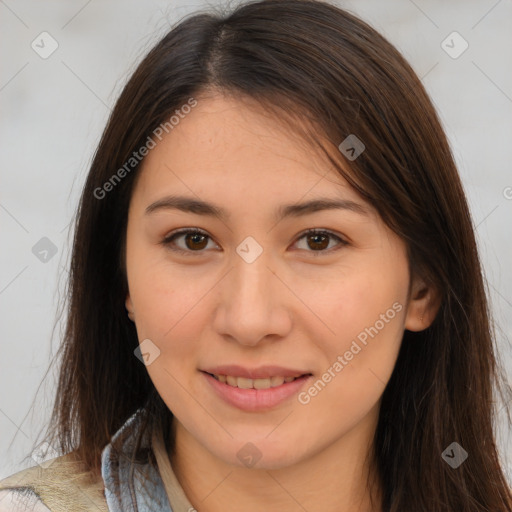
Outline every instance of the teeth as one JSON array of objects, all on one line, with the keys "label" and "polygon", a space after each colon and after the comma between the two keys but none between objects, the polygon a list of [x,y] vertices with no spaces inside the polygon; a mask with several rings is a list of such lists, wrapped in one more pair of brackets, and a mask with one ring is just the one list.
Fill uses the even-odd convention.
[{"label": "teeth", "polygon": [[284,377],[274,376],[270,378],[271,383],[271,387],[273,387],[281,385],[284,383]]},{"label": "teeth", "polygon": [[225,383],[233,387],[237,387],[243,389],[266,389],[279,386],[286,382],[287,383],[291,382],[300,376],[292,377],[274,376],[270,378],[251,379],[247,378],[222,375],[213,375],[219,382]]},{"label": "teeth", "polygon": [[235,380],[237,381],[237,386],[240,388],[244,389],[248,389],[253,388],[253,380],[251,379],[239,377]]},{"label": "teeth", "polygon": [[226,376],[227,381],[227,385],[228,384],[232,386],[237,387],[237,378],[232,376]]}]

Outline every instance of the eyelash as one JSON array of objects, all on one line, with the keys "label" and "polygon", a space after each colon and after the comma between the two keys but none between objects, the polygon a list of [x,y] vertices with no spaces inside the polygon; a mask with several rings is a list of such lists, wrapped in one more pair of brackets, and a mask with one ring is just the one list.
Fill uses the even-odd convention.
[{"label": "eyelash", "polygon": [[[212,240],[210,236],[204,231],[197,228],[192,229],[184,229],[171,233],[162,240],[161,244],[172,251],[189,256],[195,256],[201,254],[205,250],[199,250],[195,251],[189,250],[185,250],[171,246],[173,241],[180,236],[190,234],[199,234],[207,237]],[[325,253],[329,254],[349,244],[348,242],[330,231],[318,229],[309,229],[300,234],[295,243],[307,236],[321,234],[326,235],[337,240],[340,243],[334,248],[315,251],[311,250],[305,252],[311,252],[314,257],[318,257]]]}]

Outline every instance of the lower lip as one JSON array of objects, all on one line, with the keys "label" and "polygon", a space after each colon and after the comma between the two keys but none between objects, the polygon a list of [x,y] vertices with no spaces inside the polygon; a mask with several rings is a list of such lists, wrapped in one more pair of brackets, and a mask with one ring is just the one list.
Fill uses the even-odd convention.
[{"label": "lower lip", "polygon": [[256,390],[257,389],[244,389],[228,385],[219,381],[209,374],[205,372],[201,372],[217,394],[230,405],[246,411],[253,412],[270,409],[279,405],[289,398],[297,393],[312,376],[306,375],[298,378],[293,381],[272,388]]}]

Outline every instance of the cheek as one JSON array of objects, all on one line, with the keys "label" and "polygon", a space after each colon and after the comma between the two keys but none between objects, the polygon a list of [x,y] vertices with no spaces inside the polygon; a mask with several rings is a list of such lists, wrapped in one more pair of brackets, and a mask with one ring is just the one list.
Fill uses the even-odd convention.
[{"label": "cheek", "polygon": [[140,266],[138,275],[133,277],[129,287],[136,313],[136,324],[139,342],[148,339],[158,347],[159,354],[146,369],[158,392],[169,408],[175,412],[186,416],[196,405],[192,397],[195,384],[195,369],[197,365],[198,342],[201,338],[201,330],[206,321],[201,305],[201,299],[205,294],[204,284],[177,272],[170,272],[168,267],[157,264],[145,268]]},{"label": "cheek", "polygon": [[173,263],[165,254],[161,247],[148,247],[145,243],[137,241],[130,248],[128,261],[127,259],[130,295],[136,312],[137,327],[144,331],[144,336],[162,340],[171,335],[178,329],[182,329],[182,325],[190,322],[190,313],[195,311],[204,293],[215,283],[210,275],[201,275],[199,267],[191,267],[186,271],[181,267]]},{"label": "cheek", "polygon": [[373,272],[358,272],[354,271],[336,283],[330,284],[328,288],[323,288],[314,304],[316,304],[319,312],[319,316],[323,315],[326,324],[330,329],[332,342],[331,347],[337,351],[344,349],[348,350],[352,340],[359,338],[362,343],[370,336],[369,331],[375,335],[381,335],[385,338],[395,338],[403,326],[403,321],[407,288],[404,280],[400,276],[388,274],[387,276]]},{"label": "cheek", "polygon": [[190,276],[169,267],[169,263],[133,257],[132,263],[132,272],[129,276],[130,294],[136,313],[136,324],[139,340],[150,339],[157,345],[166,364],[173,365],[176,360],[183,360],[187,353],[191,353],[194,347],[194,340],[198,341],[201,322],[198,317],[202,310],[200,304],[205,292],[213,285],[200,278]]},{"label": "cheek", "polygon": [[352,404],[356,409],[359,399],[364,407],[364,399],[374,402],[378,399],[391,375],[398,355],[404,330],[408,277],[407,262],[401,258],[390,258],[387,263],[382,260],[359,271],[353,270],[337,282],[324,289],[323,311],[318,310],[332,334],[324,337],[322,350],[327,357],[326,372],[322,381],[329,381],[329,392],[323,397]]},{"label": "cheek", "polygon": [[308,425],[308,431],[323,430],[325,439],[334,439],[342,432],[348,432],[366,417],[370,411],[376,408],[395,365],[403,333],[404,308],[394,288],[375,290],[372,283],[367,283],[363,286],[360,280],[359,285],[352,289],[346,288],[347,294],[336,314],[331,316],[331,323],[337,335],[324,338],[325,343],[322,348],[327,361],[321,374],[299,396],[299,409]]}]

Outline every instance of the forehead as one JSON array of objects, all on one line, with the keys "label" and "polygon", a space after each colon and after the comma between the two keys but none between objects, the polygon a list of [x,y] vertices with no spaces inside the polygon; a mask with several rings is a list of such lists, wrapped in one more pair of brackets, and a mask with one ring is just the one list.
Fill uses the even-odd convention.
[{"label": "forehead", "polygon": [[289,199],[299,200],[311,191],[324,194],[329,191],[333,196],[340,192],[353,198],[359,197],[346,181],[319,150],[315,150],[287,123],[272,115],[255,102],[237,100],[221,95],[197,98],[197,105],[178,122],[146,156],[142,164],[137,186],[139,192],[153,196],[167,186],[200,195],[210,195],[213,189],[228,194],[230,189],[238,194],[253,196],[259,191],[271,196],[284,193]]}]

